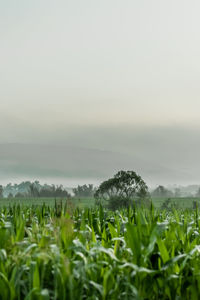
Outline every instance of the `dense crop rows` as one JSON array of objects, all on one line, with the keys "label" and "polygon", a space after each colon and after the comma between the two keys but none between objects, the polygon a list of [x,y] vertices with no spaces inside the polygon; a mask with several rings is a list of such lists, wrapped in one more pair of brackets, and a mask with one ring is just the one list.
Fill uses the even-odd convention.
[{"label": "dense crop rows", "polygon": [[82,210],[78,209],[73,210],[66,207],[26,207],[15,206],[0,209],[0,299],[6,300],[23,299],[125,299],[200,299],[200,239],[199,230],[200,222],[197,211],[189,211],[157,212],[153,210],[135,209],[122,210],[114,213],[100,208],[96,208]]}]

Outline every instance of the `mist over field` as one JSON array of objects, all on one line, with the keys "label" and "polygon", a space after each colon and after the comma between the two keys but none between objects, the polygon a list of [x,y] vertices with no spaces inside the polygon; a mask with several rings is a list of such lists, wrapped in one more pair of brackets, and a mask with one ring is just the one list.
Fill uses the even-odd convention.
[{"label": "mist over field", "polygon": [[148,185],[167,184],[199,184],[199,174],[198,165],[200,144],[199,140],[200,126],[199,118],[200,104],[199,74],[200,64],[199,15],[200,3],[194,0],[192,5],[187,1],[168,1],[164,3],[158,0],[152,1],[126,1],[126,4],[116,0],[96,2],[88,1],[21,1],[17,3],[12,0],[0,3],[0,36],[1,40],[0,55],[0,84],[0,181],[3,183],[20,181],[22,179],[39,179],[43,181],[62,183],[66,185],[88,182],[99,183],[121,169],[135,170],[144,178]]},{"label": "mist over field", "polygon": [[36,136],[40,143],[36,143],[37,139],[23,143],[4,143],[0,145],[0,177],[4,182],[15,181],[19,179],[39,179],[43,181],[62,183],[65,185],[73,185],[85,182],[91,182],[95,184],[111,176],[120,169],[133,169],[143,176],[146,181],[150,186],[158,184],[190,184],[194,183],[198,184],[198,175],[199,171],[198,166],[199,149],[200,143],[198,137],[200,132],[196,129],[173,127],[142,128],[130,126],[123,126],[119,128],[115,127],[105,128],[81,128],[64,133],[59,132],[53,143],[45,136]]}]

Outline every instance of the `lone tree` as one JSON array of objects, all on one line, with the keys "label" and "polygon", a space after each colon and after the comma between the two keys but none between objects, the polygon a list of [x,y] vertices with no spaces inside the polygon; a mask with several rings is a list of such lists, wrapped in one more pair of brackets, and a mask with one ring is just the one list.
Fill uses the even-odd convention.
[{"label": "lone tree", "polygon": [[108,201],[108,207],[112,209],[116,209],[122,207],[126,207],[130,205],[133,201],[133,200],[137,203],[142,203],[144,204],[148,202],[149,198],[148,188],[146,184],[140,176],[133,171],[119,171],[114,177],[107,180],[100,184],[99,188],[96,191],[94,195],[98,202],[102,200]]}]

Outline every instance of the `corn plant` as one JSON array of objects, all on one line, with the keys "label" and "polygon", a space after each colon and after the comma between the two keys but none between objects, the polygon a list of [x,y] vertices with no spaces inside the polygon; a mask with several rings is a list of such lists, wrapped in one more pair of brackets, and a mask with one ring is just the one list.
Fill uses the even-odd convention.
[{"label": "corn plant", "polygon": [[55,207],[41,206],[24,206],[16,205],[0,209],[0,300],[14,300],[24,299],[28,300],[67,299],[105,299],[200,299],[200,236],[199,231],[200,221],[198,207],[194,210],[167,210],[162,211],[156,210],[151,205],[150,209],[132,207],[113,212],[100,207],[82,209],[56,203]]}]

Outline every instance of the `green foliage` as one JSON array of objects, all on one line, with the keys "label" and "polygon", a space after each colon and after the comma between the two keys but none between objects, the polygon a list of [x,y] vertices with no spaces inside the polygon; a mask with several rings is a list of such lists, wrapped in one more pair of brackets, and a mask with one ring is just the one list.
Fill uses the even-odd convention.
[{"label": "green foliage", "polygon": [[55,206],[22,206],[16,205],[8,207],[0,208],[0,299],[11,300],[24,299],[28,300],[75,299],[191,299],[200,299],[200,278],[199,274],[200,262],[200,236],[199,232],[200,224],[199,211],[197,207],[193,210],[157,210],[151,205],[150,209],[131,207],[112,212],[102,207],[80,209],[71,207],[55,201]]},{"label": "green foliage", "polygon": [[123,196],[119,196],[115,195],[117,196],[111,196],[109,199],[107,206],[107,208],[112,210],[128,207],[132,204],[132,202],[130,198],[122,197]]},{"label": "green foliage", "polygon": [[122,207],[126,207],[130,205],[134,199],[135,202],[143,202],[143,204],[148,203],[149,197],[148,188],[146,184],[139,175],[138,175],[133,171],[119,171],[114,177],[107,180],[100,184],[99,188],[95,192],[94,196],[97,200],[97,203],[103,199],[104,201],[108,201],[108,208],[114,209],[118,209]]},{"label": "green foliage", "polygon": [[73,192],[76,198],[77,197],[93,197],[95,190],[95,189],[92,184],[88,184],[88,185],[85,184],[81,186],[79,184],[77,188],[73,188]]}]

